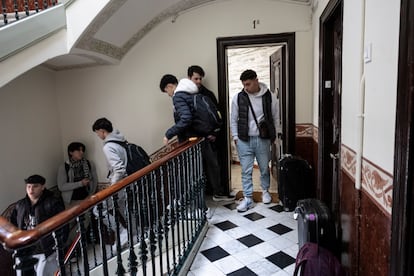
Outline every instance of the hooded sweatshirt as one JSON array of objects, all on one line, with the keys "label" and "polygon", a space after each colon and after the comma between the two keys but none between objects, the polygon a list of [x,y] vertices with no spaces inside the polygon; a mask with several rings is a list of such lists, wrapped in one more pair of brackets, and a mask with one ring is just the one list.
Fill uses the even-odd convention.
[{"label": "hooded sweatshirt", "polygon": [[127,175],[126,171],[127,161],[127,156],[125,148],[121,145],[114,143],[109,142],[112,141],[116,141],[125,142],[126,140],[123,134],[119,130],[115,129],[105,138],[104,142],[103,151],[107,160],[108,166],[110,172],[109,179],[111,184],[113,184],[125,177]]},{"label": "hooded sweatshirt", "polygon": [[194,82],[188,79],[181,79],[178,84],[174,92],[173,98],[174,112],[174,117],[175,123],[172,127],[167,130],[165,136],[169,139],[173,138],[174,136],[178,136],[179,141],[181,142],[189,137],[193,136],[191,131],[192,115],[190,102],[191,104],[194,94],[198,93],[198,87],[194,83]]},{"label": "hooded sweatshirt", "polygon": [[[264,83],[259,82],[260,91],[256,93],[247,93],[255,113],[258,123],[264,118],[264,114],[262,100],[262,96],[267,92],[268,88]],[[230,128],[232,132],[233,140],[238,140],[238,122],[239,116],[238,97],[238,93],[232,99]],[[250,107],[248,113],[248,136],[259,136],[259,131],[252,112]],[[273,92],[272,95],[272,101],[271,105],[273,121],[275,125],[275,129],[278,130],[278,124],[279,120],[278,102]]]}]

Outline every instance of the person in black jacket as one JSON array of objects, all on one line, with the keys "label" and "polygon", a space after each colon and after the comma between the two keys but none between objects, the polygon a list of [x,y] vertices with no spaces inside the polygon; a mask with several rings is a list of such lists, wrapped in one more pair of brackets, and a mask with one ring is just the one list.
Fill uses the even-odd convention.
[{"label": "person in black jacket", "polygon": [[[219,146],[220,132],[216,134],[211,136],[205,144],[204,151],[205,152],[204,165],[206,169],[207,184],[206,190],[212,189],[213,194],[212,201],[232,201],[236,198],[234,196],[228,195],[228,191],[227,184],[223,183],[220,177],[220,165],[219,152],[221,151],[225,152],[225,149],[219,149],[218,146]],[[206,88],[203,84],[203,79],[205,75],[203,68],[197,65],[193,65],[187,68],[187,77],[191,80],[197,85],[199,93],[204,95],[211,99],[218,109],[218,102],[216,97],[213,92]]]},{"label": "person in black jacket", "polygon": [[[45,188],[46,179],[39,175],[33,175],[25,179],[26,187],[26,197],[17,202],[10,218],[10,222],[22,230],[29,230],[34,228],[40,223],[50,218],[64,210],[65,208],[62,198],[57,197],[49,190]],[[36,247],[29,250],[33,257],[38,259],[38,261],[35,265],[36,274],[46,276],[54,274],[58,268],[57,255],[55,245],[55,241],[51,233],[41,239],[40,242],[32,246]],[[28,251],[27,249],[22,249],[17,251],[16,256],[17,257],[16,264],[20,263],[20,258],[26,255]],[[18,270],[16,275],[20,275],[20,271]]]},{"label": "person in black jacket", "polygon": [[[198,88],[194,82],[188,79],[182,79],[178,82],[177,78],[170,74],[162,76],[160,83],[160,90],[168,94],[173,99],[175,124],[166,131],[164,139],[164,144],[167,144],[172,137],[177,136],[180,143],[191,137],[205,137],[192,128],[192,119],[193,117],[191,104],[193,100],[194,95],[198,93]],[[201,149],[207,178],[210,176],[215,178],[215,180],[209,180],[219,183],[220,174],[212,175],[208,172],[212,165],[218,166],[217,155],[211,151],[211,147],[210,140],[216,138],[209,134],[201,145]],[[211,214],[210,209],[204,206],[207,218],[211,218]]]}]

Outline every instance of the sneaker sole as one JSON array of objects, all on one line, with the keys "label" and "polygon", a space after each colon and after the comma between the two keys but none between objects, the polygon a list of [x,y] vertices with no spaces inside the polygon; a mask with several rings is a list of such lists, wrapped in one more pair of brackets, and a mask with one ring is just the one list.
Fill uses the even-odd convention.
[{"label": "sneaker sole", "polygon": [[254,204],[252,204],[245,209],[246,210],[240,210],[238,209],[236,210],[240,213],[248,211],[248,210],[253,208],[254,206]]},{"label": "sneaker sole", "polygon": [[217,198],[213,197],[213,201],[217,202],[224,201],[233,201],[236,199],[234,198]]}]

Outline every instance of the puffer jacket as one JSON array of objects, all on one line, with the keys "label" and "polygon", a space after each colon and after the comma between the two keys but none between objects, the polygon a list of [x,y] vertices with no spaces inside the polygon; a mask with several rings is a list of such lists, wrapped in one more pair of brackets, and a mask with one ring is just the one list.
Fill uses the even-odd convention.
[{"label": "puffer jacket", "polygon": [[174,136],[178,137],[179,142],[181,142],[192,136],[198,136],[191,127],[192,121],[192,109],[193,95],[198,93],[198,88],[191,80],[187,79],[182,79],[178,84],[174,93],[173,97],[174,113],[174,117],[175,125],[174,125],[166,131],[165,137],[169,139],[173,138]]},{"label": "puffer jacket", "polygon": [[[50,190],[44,189],[43,193],[36,204],[32,206],[29,197],[27,196],[17,202],[13,211],[10,218],[10,222],[19,228],[23,230],[27,230],[27,223],[29,215],[30,214],[34,215],[38,224],[48,219],[64,210],[65,208],[63,201],[60,197],[56,197]],[[55,249],[55,242],[51,233],[40,240],[40,243],[37,243],[35,250],[32,254],[39,254],[43,253],[47,256],[51,255]],[[22,256],[27,251],[24,249],[18,251],[18,255]],[[62,236],[67,234],[63,231],[58,231]]]}]

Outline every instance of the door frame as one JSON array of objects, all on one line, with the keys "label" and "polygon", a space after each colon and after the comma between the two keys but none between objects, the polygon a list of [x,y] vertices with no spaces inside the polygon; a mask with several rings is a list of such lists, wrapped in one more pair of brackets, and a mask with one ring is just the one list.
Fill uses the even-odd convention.
[{"label": "door frame", "polygon": [[281,33],[279,34],[251,35],[246,36],[226,37],[221,37],[216,39],[217,55],[218,88],[219,108],[222,112],[224,130],[222,139],[218,140],[222,143],[219,147],[227,150],[219,153],[219,157],[222,162],[221,179],[226,179],[229,186],[231,182],[230,171],[230,151],[229,122],[228,113],[229,109],[227,79],[227,61],[226,50],[233,47],[256,46],[286,44],[287,48],[288,76],[287,84],[288,86],[287,93],[289,97],[287,123],[289,131],[286,151],[295,154],[295,65],[295,33]]},{"label": "door frame", "polygon": [[[333,112],[333,96],[330,95],[332,88],[325,88],[324,82],[328,80],[333,80],[334,75],[332,66],[334,63],[334,47],[331,42],[333,41],[332,36],[334,32],[333,28],[333,22],[337,15],[343,23],[343,0],[331,0],[326,7],[320,18],[320,45],[319,51],[320,55],[319,74],[319,119],[318,148],[318,177],[316,193],[317,197],[326,203],[330,209],[337,205],[336,199],[332,197],[334,187],[332,187],[333,179],[333,168],[331,156],[331,148],[327,146],[332,141],[333,135],[332,125],[331,121]],[[338,169],[337,171],[338,186],[340,179]],[[340,150],[341,144],[339,144],[339,149],[338,154],[340,155]],[[338,76],[341,76],[341,72],[339,72]],[[340,156],[338,161],[340,166]]]},{"label": "door frame", "polygon": [[400,28],[398,74],[395,139],[394,156],[394,173],[393,196],[392,212],[391,235],[390,270],[389,275],[396,276],[413,275],[414,271],[414,249],[412,246],[414,242],[414,64],[414,28],[412,20],[414,17],[414,3],[410,0],[401,0],[400,15]]}]

